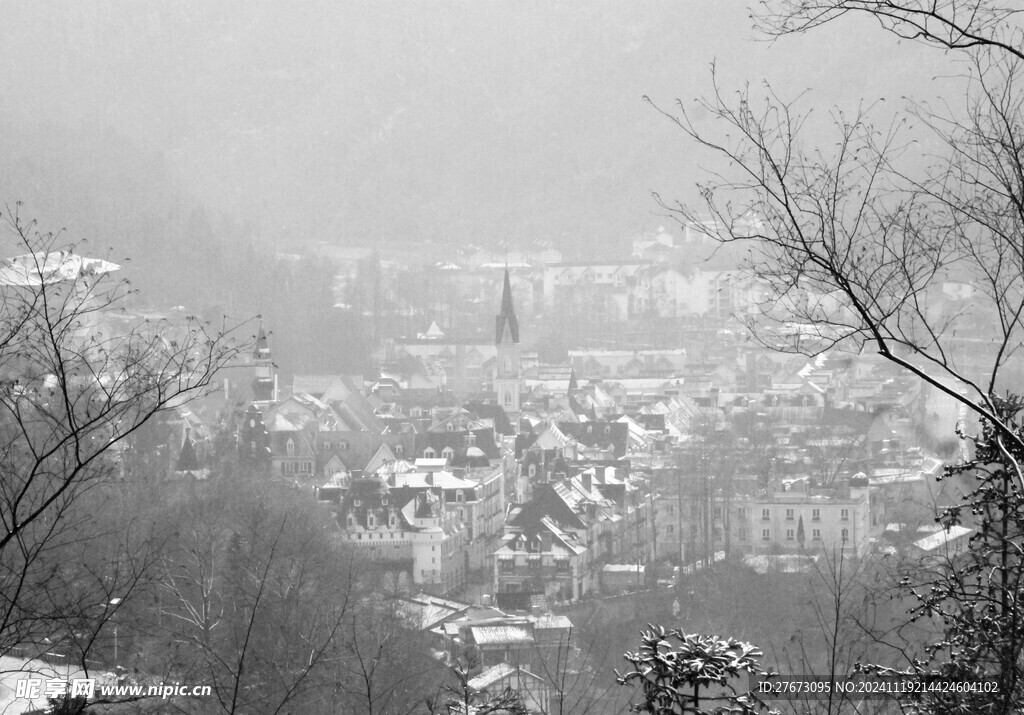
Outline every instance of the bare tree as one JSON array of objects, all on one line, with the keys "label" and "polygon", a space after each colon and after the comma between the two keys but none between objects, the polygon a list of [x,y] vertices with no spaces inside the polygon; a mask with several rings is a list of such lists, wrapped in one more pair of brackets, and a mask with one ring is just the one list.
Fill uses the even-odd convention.
[{"label": "bare tree", "polygon": [[126,553],[105,563],[72,561],[81,545],[104,535],[88,531],[92,515],[75,507],[85,494],[120,477],[125,441],[160,411],[208,391],[217,372],[232,363],[242,346],[232,339],[238,327],[213,330],[193,317],[174,323],[133,320],[124,310],[124,301],[131,292],[127,283],[111,277],[116,264],[75,254],[76,245],[65,245],[61,234],[47,233],[20,216],[16,207],[0,214],[1,225],[24,255],[0,262],[0,472],[0,655],[20,646],[27,655],[57,640],[66,641],[69,615],[99,606],[95,623],[106,623],[153,557]]},{"label": "bare tree", "polygon": [[[746,88],[732,96],[716,84],[712,96],[698,103],[714,120],[698,125],[684,105],[666,113],[693,141],[725,161],[727,168],[699,186],[706,210],[717,220],[716,238],[725,244],[747,242],[752,254],[745,268],[762,283],[767,299],[750,326],[764,345],[811,355],[837,346],[871,350],[957,403],[983,425],[980,435],[963,437],[985,453],[987,466],[971,459],[964,465],[977,479],[989,509],[975,493],[942,519],[948,528],[974,509],[988,515],[979,536],[983,563],[966,580],[964,568],[949,568],[906,584],[924,597],[919,617],[946,616],[948,639],[931,648],[917,667],[937,663],[940,674],[964,659],[972,666],[958,675],[997,680],[1000,693],[968,701],[991,712],[1012,712],[1021,706],[1019,641],[1024,622],[1017,600],[1021,548],[1019,495],[1024,488],[1024,440],[1016,421],[1016,400],[997,396],[1018,378],[1024,330],[1024,100],[1018,86],[1024,63],[1024,36],[1019,9],[990,0],[783,0],[761,2],[758,22],[773,37],[806,31],[855,13],[872,17],[891,34],[957,53],[963,61],[966,102],[962,107],[911,105],[880,129],[872,123],[873,108],[832,115],[833,141],[807,149],[801,142],[812,116],[769,91],[763,100]],[[948,300],[941,287],[946,280],[970,286],[970,300]],[[663,201],[682,221],[698,221],[701,211]],[[979,612],[992,627],[970,633]],[[924,154],[929,165],[921,171],[909,159]]]},{"label": "bare tree", "polygon": [[325,707],[323,691],[332,680],[334,643],[354,608],[355,581],[351,557],[333,541],[331,520],[303,493],[279,484],[260,485],[238,479],[221,481],[170,508],[164,518],[177,524],[172,541],[163,551],[153,608],[139,630],[153,634],[148,642],[153,653],[142,670],[211,686],[221,712],[285,713],[299,707],[310,713]]},{"label": "bare tree", "polygon": [[341,631],[332,645],[331,662],[334,668],[331,682],[335,711],[362,713],[366,715],[410,715],[424,705],[424,693],[436,692],[435,683],[443,674],[443,665],[429,656],[429,647],[422,632],[401,613],[395,602],[368,597],[360,601],[346,616]]},{"label": "bare tree", "polygon": [[474,678],[480,672],[479,661],[471,652],[458,657],[448,668],[451,681],[442,686],[437,696],[427,703],[430,714],[459,715],[528,715],[528,711],[521,694],[507,685],[495,691],[476,687],[471,684]]}]

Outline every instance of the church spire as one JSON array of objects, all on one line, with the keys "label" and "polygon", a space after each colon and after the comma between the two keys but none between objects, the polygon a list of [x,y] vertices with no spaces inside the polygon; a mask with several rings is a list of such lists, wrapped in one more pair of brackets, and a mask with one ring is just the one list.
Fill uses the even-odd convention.
[{"label": "church spire", "polygon": [[504,281],[501,308],[496,320],[496,345],[505,342],[505,332],[507,327],[509,338],[513,344],[519,344],[519,329],[518,322],[513,305],[509,272],[507,267],[504,274]]}]

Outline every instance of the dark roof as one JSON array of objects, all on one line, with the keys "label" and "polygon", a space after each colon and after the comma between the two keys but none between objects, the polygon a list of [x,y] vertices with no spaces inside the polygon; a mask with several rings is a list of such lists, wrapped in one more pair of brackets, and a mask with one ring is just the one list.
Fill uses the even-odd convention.
[{"label": "dark roof", "polygon": [[187,471],[198,470],[199,466],[197,456],[194,449],[193,441],[191,437],[190,430],[188,430],[179,455],[176,467],[176,471]]},{"label": "dark roof", "polygon": [[533,496],[531,500],[522,506],[518,513],[509,521],[509,525],[519,529],[525,533],[540,529],[540,521],[546,517],[550,518],[561,527],[576,528],[585,528],[587,525],[575,511],[556,490],[552,484],[543,483],[535,485]]},{"label": "dark roof", "polygon": [[612,446],[616,457],[623,457],[627,452],[629,432],[627,423],[621,422],[614,422],[599,420],[587,422],[558,422],[558,428],[565,434],[574,438],[581,444],[588,447],[604,448],[610,445]]},{"label": "dark roof", "polygon": [[423,451],[429,447],[433,448],[438,455],[448,446],[454,451],[450,466],[475,466],[466,464],[471,461],[466,453],[469,448],[466,443],[466,437],[470,434],[474,435],[474,446],[485,454],[487,460],[496,460],[501,458],[501,451],[495,440],[494,430],[487,428],[465,431],[439,432],[422,432],[416,434],[414,450],[417,456],[422,455]]},{"label": "dark roof", "polygon": [[518,345],[519,341],[519,328],[513,305],[509,273],[506,269],[504,276],[504,281],[501,308],[496,320],[496,335],[495,340],[496,344],[501,343],[504,330],[507,324],[509,330],[512,342]]},{"label": "dark roof", "polygon": [[478,419],[490,419],[493,423],[495,432],[504,435],[510,435],[515,434],[515,430],[504,408],[497,404],[475,402],[463,405],[467,412],[472,416]]}]

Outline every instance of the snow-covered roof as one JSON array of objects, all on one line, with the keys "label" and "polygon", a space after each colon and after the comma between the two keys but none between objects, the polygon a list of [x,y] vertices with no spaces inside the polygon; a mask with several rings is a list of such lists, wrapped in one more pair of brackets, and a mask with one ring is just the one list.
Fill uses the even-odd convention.
[{"label": "snow-covered roof", "polygon": [[931,535],[914,542],[914,545],[924,551],[934,551],[953,542],[958,539],[970,534],[973,530],[967,527],[960,525],[955,525],[948,528],[937,532]]}]

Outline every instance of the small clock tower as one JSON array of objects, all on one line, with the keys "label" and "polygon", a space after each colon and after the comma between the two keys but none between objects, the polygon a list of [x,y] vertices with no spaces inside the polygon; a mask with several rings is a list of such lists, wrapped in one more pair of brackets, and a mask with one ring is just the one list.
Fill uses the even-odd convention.
[{"label": "small clock tower", "polygon": [[253,395],[253,402],[277,402],[277,381],[276,368],[273,363],[266,333],[261,320],[253,354],[254,376],[252,385]]}]

